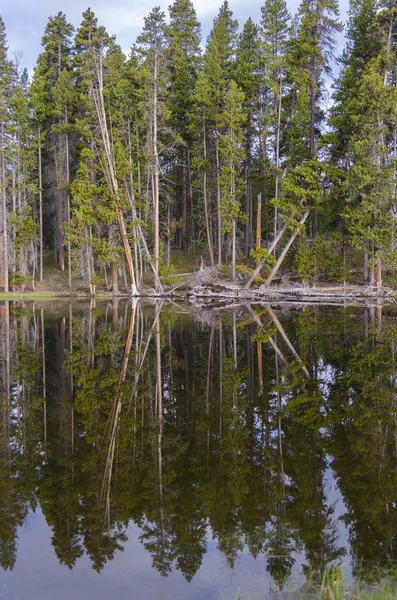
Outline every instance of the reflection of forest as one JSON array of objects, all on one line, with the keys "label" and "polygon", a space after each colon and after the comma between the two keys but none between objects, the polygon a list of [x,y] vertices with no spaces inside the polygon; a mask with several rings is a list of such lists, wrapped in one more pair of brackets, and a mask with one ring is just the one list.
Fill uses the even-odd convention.
[{"label": "reflection of forest", "polygon": [[13,568],[17,552],[17,529],[39,502],[52,532],[52,542],[59,561],[71,568],[85,551],[98,572],[123,544],[130,520],[141,527],[141,541],[153,557],[153,566],[164,575],[177,568],[190,580],[199,568],[205,551],[208,526],[231,567],[245,544],[253,556],[266,553],[267,569],[280,587],[290,574],[298,550],[304,552],[306,569],[316,573],[346,552],[338,543],[337,521],[325,490],[325,473],[331,466],[344,499],[354,570],[367,563],[388,565],[395,555],[397,471],[396,326],[395,318],[369,309],[303,309],[289,313],[256,306],[232,311],[206,310],[192,318],[185,307],[170,305],[145,306],[115,301],[113,305],[56,308],[51,311],[0,305],[1,432],[0,560],[3,568]]}]

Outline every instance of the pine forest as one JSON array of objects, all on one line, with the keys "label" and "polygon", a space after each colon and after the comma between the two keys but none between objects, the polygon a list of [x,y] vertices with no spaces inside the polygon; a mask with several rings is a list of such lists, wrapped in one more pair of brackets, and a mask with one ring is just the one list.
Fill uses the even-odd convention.
[{"label": "pine forest", "polygon": [[144,26],[127,56],[89,7],[76,29],[62,11],[49,18],[42,37],[42,50],[32,74],[24,67],[22,55],[8,52],[6,25],[0,17],[0,292],[44,289],[54,273],[62,273],[66,290],[80,289],[93,296],[101,290],[136,296],[149,289],[157,295],[178,284],[182,270],[211,269],[230,281],[249,287],[295,278],[305,286],[326,282],[375,286],[379,289],[392,280],[397,261],[396,219],[397,211],[397,3],[392,0],[351,0],[347,25],[343,28],[336,0],[303,0],[294,16],[290,14],[285,0],[265,0],[258,24],[250,18],[239,26],[226,0],[221,6],[205,41],[191,0],[175,0],[166,13],[156,6],[144,20]]}]

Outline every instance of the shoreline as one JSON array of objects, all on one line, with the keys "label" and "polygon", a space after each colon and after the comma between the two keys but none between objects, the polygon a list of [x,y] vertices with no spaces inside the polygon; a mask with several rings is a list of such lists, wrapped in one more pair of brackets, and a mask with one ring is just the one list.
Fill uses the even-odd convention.
[{"label": "shoreline", "polygon": [[[192,304],[203,304],[207,302],[227,302],[236,303],[252,302],[310,304],[326,303],[327,304],[366,303],[370,300],[385,301],[392,304],[397,302],[397,289],[389,288],[378,289],[370,286],[295,287],[295,286],[282,287],[276,286],[263,289],[250,290],[234,285],[224,285],[219,284],[199,286],[177,293],[172,289],[163,293],[157,293],[150,289],[146,289],[138,296],[133,297],[137,299],[168,299],[186,301]],[[59,299],[70,300],[109,299],[132,299],[132,295],[120,293],[114,295],[110,292],[100,292],[93,296],[86,292],[75,292],[68,290],[57,291],[36,291],[0,293],[0,301],[9,300],[55,300]]]}]

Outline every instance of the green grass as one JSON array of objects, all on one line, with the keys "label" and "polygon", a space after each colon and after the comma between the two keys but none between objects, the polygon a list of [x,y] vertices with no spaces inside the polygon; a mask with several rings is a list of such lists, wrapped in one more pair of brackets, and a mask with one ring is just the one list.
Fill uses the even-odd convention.
[{"label": "green grass", "polygon": [[5,300],[31,299],[52,299],[56,297],[56,292],[41,292],[39,291],[35,292],[29,291],[24,293],[18,292],[11,292],[7,294],[0,292],[0,301]]},{"label": "green grass", "polygon": [[[309,579],[303,587],[294,591],[280,591],[274,596],[279,600],[397,600],[397,578],[388,578],[383,581],[371,584],[360,582],[349,585],[343,581],[343,575],[341,567],[337,567],[324,572],[321,582],[317,584]],[[267,592],[257,592],[253,595],[248,592],[244,593],[239,589],[234,597],[226,599],[226,597],[221,595],[222,600],[264,600],[269,597]]]}]

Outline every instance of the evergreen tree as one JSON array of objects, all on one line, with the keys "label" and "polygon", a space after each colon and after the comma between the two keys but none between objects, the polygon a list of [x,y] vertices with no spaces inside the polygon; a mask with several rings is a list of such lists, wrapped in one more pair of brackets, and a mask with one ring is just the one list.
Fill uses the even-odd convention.
[{"label": "evergreen tree", "polygon": [[169,61],[169,85],[168,102],[171,124],[175,137],[179,138],[180,142],[175,160],[176,164],[176,187],[177,214],[181,214],[182,220],[180,247],[184,248],[193,241],[194,234],[192,175],[191,169],[192,137],[192,131],[189,127],[189,116],[192,111],[194,91],[201,59],[200,43],[201,39],[201,26],[197,19],[196,12],[191,0],[175,0],[169,9],[170,17],[170,23],[167,29]]},{"label": "evergreen tree", "polygon": [[244,179],[242,175],[242,163],[245,155],[244,142],[244,127],[246,116],[243,108],[244,94],[232,79],[225,100],[225,107],[220,117],[220,125],[223,132],[219,137],[219,152],[222,162],[220,180],[220,185],[222,194],[221,205],[224,232],[232,234],[232,279],[236,279],[236,228],[238,220],[242,218],[241,205],[241,198],[244,191]]},{"label": "evergreen tree", "polygon": [[[286,94],[285,90],[286,84],[286,67],[289,15],[285,0],[267,0],[262,9],[262,17],[261,21],[262,31],[262,59],[264,67],[263,80],[263,86],[265,93],[265,102],[267,101],[263,117],[264,141],[265,145],[270,131],[273,143],[275,180],[274,191],[275,204],[274,223],[274,239],[276,239],[279,225],[278,221],[277,204],[280,198],[280,183],[282,176],[280,169],[281,158],[280,154],[281,144],[282,110],[283,98]],[[263,158],[264,166],[266,161],[267,151]]]},{"label": "evergreen tree", "polygon": [[[70,58],[73,27],[67,20],[64,13],[60,12],[54,17],[50,17],[42,39],[43,51],[38,60],[32,83],[32,99],[38,103],[35,107],[39,122],[42,123],[44,138],[43,151],[43,160],[46,167],[42,171],[48,173],[43,183],[44,193],[43,200],[47,217],[51,213],[56,215],[53,224],[53,232],[54,244],[60,269],[65,270],[64,243],[64,225],[69,219],[68,192],[68,183],[70,172],[70,160],[71,152],[69,136],[69,118],[66,106],[60,107],[61,99],[59,95],[62,86],[67,85],[70,92],[70,75],[71,65]],[[58,93],[58,101],[54,93]],[[55,208],[52,202],[55,198]],[[57,85],[62,74],[61,82]]]},{"label": "evergreen tree", "polygon": [[155,272],[156,288],[158,288],[158,278],[160,262],[160,193],[161,161],[163,154],[162,138],[165,133],[164,129],[166,124],[166,86],[168,78],[168,72],[166,60],[167,43],[166,36],[165,14],[156,6],[145,20],[144,29],[138,38],[135,50],[140,58],[141,62],[141,76],[144,81],[144,101],[146,105],[147,123],[147,138],[146,142],[148,157],[148,164],[154,227],[153,238],[153,255]]},{"label": "evergreen tree", "polygon": [[[222,247],[223,243],[220,177],[221,166],[219,152],[220,118],[221,113],[224,108],[228,82],[232,76],[234,69],[233,61],[235,57],[237,38],[237,21],[233,17],[226,0],[214,20],[214,24],[207,41],[207,46],[204,58],[203,69],[198,79],[196,90],[196,103],[200,107],[201,121],[201,128],[206,139],[202,146],[205,155],[204,160],[204,168],[207,169],[208,160],[214,164],[215,172],[211,172],[211,180],[215,183],[216,197],[218,264],[222,264]],[[209,212],[207,190],[204,201],[207,205],[207,213]],[[207,173],[205,172],[206,182],[205,186],[207,189]],[[202,126],[205,122],[205,132]]]},{"label": "evergreen tree", "polygon": [[260,42],[258,26],[249,18],[245,24],[242,32],[239,37],[236,55],[235,74],[235,80],[243,92],[245,97],[243,106],[246,117],[246,121],[244,129],[245,143],[245,158],[244,165],[245,187],[245,212],[247,216],[245,227],[244,242],[244,253],[248,254],[252,246],[253,216],[253,194],[252,167],[257,149],[258,143],[260,103],[260,89],[261,85],[260,78]]},{"label": "evergreen tree", "polygon": [[389,124],[395,122],[397,97],[396,88],[385,86],[380,58],[372,60],[364,70],[357,98],[359,111],[359,122],[356,133],[352,138],[349,155],[352,165],[349,171],[346,185],[348,198],[345,215],[354,246],[366,250],[371,257],[371,284],[374,284],[374,271],[376,266],[376,286],[382,288],[382,262],[394,267],[395,261],[394,239],[395,235],[394,219],[390,218],[395,209],[396,189],[395,177],[396,161],[395,153],[390,154],[390,147],[393,142],[393,132]]},{"label": "evergreen tree", "polygon": [[25,286],[28,281],[32,281],[33,291],[35,274],[37,267],[37,225],[34,218],[35,214],[37,188],[35,178],[35,160],[36,148],[34,131],[32,125],[30,106],[26,78],[26,72],[20,70],[20,66],[16,57],[13,67],[13,79],[12,94],[10,100],[10,112],[11,120],[9,129],[10,137],[10,163],[12,174],[11,190],[12,204],[12,213],[10,219],[12,226],[10,234],[11,241],[10,258],[12,278],[11,282],[13,286]]},{"label": "evergreen tree", "polygon": [[4,20],[0,17],[0,133],[1,137],[0,150],[0,188],[1,192],[0,211],[0,256],[1,260],[0,273],[0,285],[6,293],[9,291],[8,266],[8,219],[7,194],[7,134],[11,80],[11,64],[7,56],[7,41]]}]

